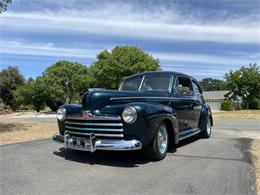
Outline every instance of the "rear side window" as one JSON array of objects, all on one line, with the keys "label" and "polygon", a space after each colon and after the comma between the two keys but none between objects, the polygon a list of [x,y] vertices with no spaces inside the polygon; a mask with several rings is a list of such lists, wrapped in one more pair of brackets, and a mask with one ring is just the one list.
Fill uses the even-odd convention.
[{"label": "rear side window", "polygon": [[175,91],[179,94],[191,94],[189,95],[193,94],[192,84],[190,79],[187,77],[178,77],[175,85]]},{"label": "rear side window", "polygon": [[198,84],[193,81],[192,80],[192,85],[194,93],[197,94],[201,94],[201,91],[198,85]]}]

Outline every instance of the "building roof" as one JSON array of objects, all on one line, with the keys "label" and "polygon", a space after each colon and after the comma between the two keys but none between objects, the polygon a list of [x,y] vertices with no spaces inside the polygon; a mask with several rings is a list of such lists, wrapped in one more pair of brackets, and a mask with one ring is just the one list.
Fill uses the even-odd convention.
[{"label": "building roof", "polygon": [[203,96],[205,100],[221,100],[225,99],[225,94],[226,94],[230,91],[226,90],[222,90],[224,91],[203,91]]}]

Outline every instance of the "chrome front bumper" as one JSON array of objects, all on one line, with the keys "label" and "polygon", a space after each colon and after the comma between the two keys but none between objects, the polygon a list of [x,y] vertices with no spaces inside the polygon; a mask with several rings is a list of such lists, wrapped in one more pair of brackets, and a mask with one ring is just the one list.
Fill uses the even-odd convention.
[{"label": "chrome front bumper", "polygon": [[[102,139],[96,139],[94,135],[92,133],[88,139],[77,137],[72,136],[69,134],[65,133],[64,136],[60,135],[59,133],[55,133],[53,136],[53,141],[64,142],[65,149],[66,148],[77,150],[88,151],[93,152],[97,150],[104,150],[119,151],[138,150],[142,148],[142,145],[140,141],[134,139],[132,140],[122,140]],[[79,145],[75,144],[75,139],[80,139],[84,144],[84,146]]]}]

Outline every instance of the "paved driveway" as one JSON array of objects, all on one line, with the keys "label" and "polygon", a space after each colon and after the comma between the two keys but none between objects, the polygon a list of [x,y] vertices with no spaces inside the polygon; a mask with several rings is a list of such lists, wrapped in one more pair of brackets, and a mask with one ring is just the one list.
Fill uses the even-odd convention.
[{"label": "paved driveway", "polygon": [[177,151],[170,151],[167,155],[166,159],[158,162],[150,162],[145,159],[141,152],[97,152],[93,154],[79,151],[64,150],[62,146],[49,140],[36,141],[19,144],[0,146],[0,184],[1,194],[35,194],[39,193],[44,194],[126,194],[188,194],[192,193],[197,194],[255,194],[254,187],[254,173],[250,161],[251,158],[247,150],[251,142],[250,138],[242,138],[246,135],[258,134],[259,126],[259,121],[236,121],[222,120],[216,122],[212,138],[208,139],[202,139],[192,138],[179,144]]}]

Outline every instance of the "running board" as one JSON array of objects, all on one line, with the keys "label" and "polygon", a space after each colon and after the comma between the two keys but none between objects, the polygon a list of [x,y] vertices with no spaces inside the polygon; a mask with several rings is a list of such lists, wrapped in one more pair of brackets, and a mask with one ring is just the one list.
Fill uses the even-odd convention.
[{"label": "running board", "polygon": [[182,131],[178,133],[179,140],[182,140],[197,134],[201,132],[201,130],[197,128],[193,128],[195,129],[190,129]]}]

